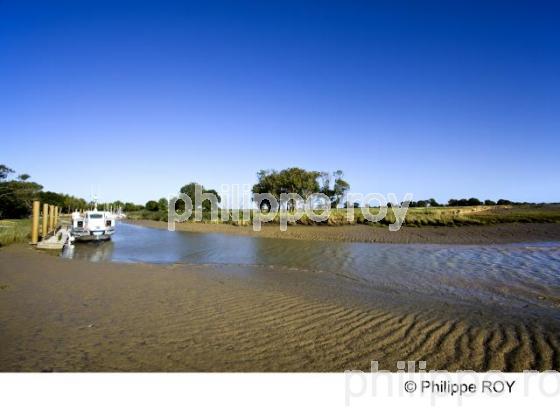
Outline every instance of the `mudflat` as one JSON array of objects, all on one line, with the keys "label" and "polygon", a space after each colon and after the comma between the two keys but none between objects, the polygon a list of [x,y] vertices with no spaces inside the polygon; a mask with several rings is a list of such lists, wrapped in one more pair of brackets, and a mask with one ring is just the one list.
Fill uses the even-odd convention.
[{"label": "mudflat", "polygon": [[226,268],[208,265],[165,265],[102,263],[63,259],[18,244],[0,250],[0,371],[343,371],[349,369],[368,370],[373,359],[384,369],[395,370],[397,360],[426,360],[428,369],[458,369],[519,371],[526,369],[560,369],[560,317],[554,309],[522,309],[435,299],[428,296],[364,287],[349,280],[308,272],[246,267]]},{"label": "mudflat", "polygon": [[[501,244],[525,242],[552,241],[560,241],[560,223],[503,223],[491,225],[471,225],[451,227],[439,226],[409,227],[403,226],[399,231],[393,232],[389,231],[388,227],[379,227],[363,225],[352,225],[330,226],[317,225],[313,226],[293,225],[289,226],[285,232],[280,231],[279,225],[262,225],[261,230],[257,232],[253,230],[252,226],[237,226],[229,224],[207,223],[177,223],[174,228],[181,231],[205,233],[219,233],[270,238],[289,239],[318,240],[350,242],[383,243],[470,244]],[[165,222],[146,220],[129,220],[125,222],[155,228],[167,229],[169,225]]]}]

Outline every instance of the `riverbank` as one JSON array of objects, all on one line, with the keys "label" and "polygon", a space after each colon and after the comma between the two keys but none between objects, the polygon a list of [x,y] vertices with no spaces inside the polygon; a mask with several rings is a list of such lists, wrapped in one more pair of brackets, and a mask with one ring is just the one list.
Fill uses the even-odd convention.
[{"label": "riverbank", "polygon": [[[310,226],[294,225],[288,226],[287,231],[281,232],[278,225],[262,225],[261,231],[255,232],[251,226],[236,226],[228,224],[196,223],[189,222],[175,224],[175,230],[200,233],[219,233],[269,238],[336,241],[346,242],[389,243],[399,244],[408,243],[447,244],[498,244],[528,242],[560,241],[560,223],[505,223],[493,225],[474,225],[451,227],[435,227],[431,226],[417,227],[403,226],[398,232],[392,232],[386,227],[381,227],[361,225],[323,226]],[[154,228],[167,229],[167,222],[146,220],[128,220],[124,222]]]},{"label": "riverbank", "polygon": [[558,319],[540,316],[538,306],[522,309],[487,305],[436,301],[425,295],[369,288],[342,278],[308,272],[241,266],[224,270],[218,266],[95,263],[79,260],[66,260],[36,251],[24,245],[14,245],[0,250],[0,371],[342,371],[348,369],[369,370],[370,360],[377,360],[384,369],[395,370],[397,360],[427,360],[428,369],[520,370],[527,369],[560,369],[560,336]]}]

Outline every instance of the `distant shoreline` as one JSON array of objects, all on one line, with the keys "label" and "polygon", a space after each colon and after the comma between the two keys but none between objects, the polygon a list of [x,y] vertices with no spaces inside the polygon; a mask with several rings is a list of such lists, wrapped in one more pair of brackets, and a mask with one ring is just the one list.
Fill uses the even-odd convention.
[{"label": "distant shoreline", "polygon": [[[194,223],[176,223],[176,230],[199,233],[217,233],[268,238],[351,242],[404,244],[409,243],[442,244],[462,244],[466,245],[485,244],[499,244],[533,242],[560,241],[560,223],[505,223],[492,225],[474,226],[442,227],[427,226],[421,227],[403,227],[397,232],[390,232],[388,227],[375,227],[364,225],[323,226],[306,226],[298,225],[288,226],[287,232],[281,232],[278,225],[263,225],[260,232],[254,232],[251,226],[236,226],[228,224]],[[167,222],[147,220],[127,220],[124,222],[159,229],[167,229]]]}]

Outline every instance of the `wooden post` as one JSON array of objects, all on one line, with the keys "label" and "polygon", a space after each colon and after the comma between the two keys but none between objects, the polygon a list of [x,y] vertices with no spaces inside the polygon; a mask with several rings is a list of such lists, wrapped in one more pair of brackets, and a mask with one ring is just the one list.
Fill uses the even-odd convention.
[{"label": "wooden post", "polygon": [[43,239],[45,239],[48,233],[48,223],[49,215],[48,217],[49,211],[49,205],[45,203],[44,205],[43,203],[43,211],[42,228],[42,232],[41,234]]},{"label": "wooden post", "polygon": [[40,202],[38,201],[33,201],[32,225],[31,238],[31,244],[35,245],[38,241],[39,226],[39,222]]},{"label": "wooden post", "polygon": [[54,213],[54,226],[55,230],[58,225],[58,216],[59,210],[58,206],[55,206]]},{"label": "wooden post", "polygon": [[54,205],[49,205],[49,222],[48,231],[49,233],[53,231],[54,225]]}]

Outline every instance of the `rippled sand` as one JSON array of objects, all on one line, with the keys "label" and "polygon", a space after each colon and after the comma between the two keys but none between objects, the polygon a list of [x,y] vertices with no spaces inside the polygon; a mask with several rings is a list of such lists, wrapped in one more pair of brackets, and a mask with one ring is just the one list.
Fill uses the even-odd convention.
[{"label": "rippled sand", "polygon": [[429,369],[462,369],[519,371],[525,369],[560,369],[560,316],[549,311],[529,310],[432,300],[426,296],[366,289],[352,281],[299,272],[272,270],[248,271],[246,267],[224,269],[216,266],[144,265],[101,263],[60,259],[22,247],[0,249],[0,371],[342,371],[348,369],[368,369],[372,360],[378,360],[382,369],[395,370],[397,360],[426,360]]}]

